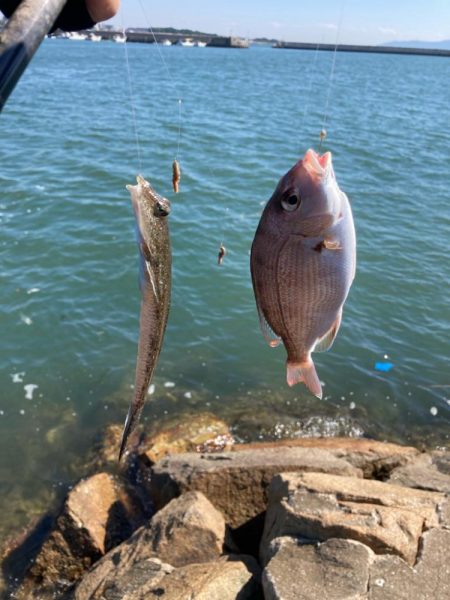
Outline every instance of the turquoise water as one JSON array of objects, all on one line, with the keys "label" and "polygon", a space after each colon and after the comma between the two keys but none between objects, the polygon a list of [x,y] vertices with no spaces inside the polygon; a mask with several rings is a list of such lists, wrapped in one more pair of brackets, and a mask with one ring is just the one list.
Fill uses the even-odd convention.
[{"label": "turquoise water", "polygon": [[[124,420],[134,378],[139,302],[133,216],[126,187],[140,170],[174,204],[170,220],[173,245],[173,301],[165,343],[144,418],[147,427],[159,427],[164,420],[188,412],[208,410],[227,420],[239,440],[325,434],[367,435],[383,439],[433,446],[448,444],[450,392],[448,338],[450,311],[448,300],[449,181],[450,143],[449,131],[450,62],[443,58],[338,54],[331,88],[332,54],[259,48],[242,51],[184,48],[128,44],[133,101],[130,97],[124,45],[47,39],[0,116],[0,515],[0,535],[28,521],[29,515],[46,509],[59,492],[83,474],[83,457],[100,428]],[[331,352],[316,357],[317,372],[325,384],[323,401],[312,397],[302,385],[289,390],[285,383],[284,349],[270,350],[260,335],[249,275],[249,250],[261,210],[281,175],[311,146],[315,147],[328,103],[326,148],[333,152],[337,179],[352,201],[358,236],[358,273],[346,305],[342,328]],[[181,192],[175,197],[171,190],[171,165],[178,145],[182,171]],[[221,269],[215,261],[221,241],[229,250]],[[394,364],[387,374],[374,369],[378,361]],[[139,135],[139,161],[133,124],[133,106]]]}]

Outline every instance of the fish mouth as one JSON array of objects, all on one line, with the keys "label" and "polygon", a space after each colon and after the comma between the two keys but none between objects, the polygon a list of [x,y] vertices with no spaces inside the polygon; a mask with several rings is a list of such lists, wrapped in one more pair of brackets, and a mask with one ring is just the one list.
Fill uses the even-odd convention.
[{"label": "fish mouth", "polygon": [[312,149],[308,149],[303,159],[303,163],[305,167],[312,175],[321,179],[326,177],[333,172],[332,167],[332,159],[331,152],[326,152],[321,155],[317,153]]},{"label": "fish mouth", "polygon": [[148,181],[141,175],[137,175],[137,186],[127,186],[127,189],[134,188],[140,188],[143,192],[144,196],[153,208],[153,214],[158,217],[165,217],[169,215],[171,211],[171,205],[169,200],[156,192]]}]

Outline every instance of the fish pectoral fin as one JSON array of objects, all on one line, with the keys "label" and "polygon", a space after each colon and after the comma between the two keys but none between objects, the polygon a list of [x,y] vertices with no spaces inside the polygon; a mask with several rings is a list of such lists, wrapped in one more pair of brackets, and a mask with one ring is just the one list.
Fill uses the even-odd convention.
[{"label": "fish pectoral fin", "polygon": [[157,303],[159,298],[158,290],[153,269],[151,263],[147,261],[144,261],[144,264],[141,270],[140,283],[140,287],[141,293],[144,298],[151,294],[154,298]]},{"label": "fish pectoral fin", "polygon": [[139,249],[142,256],[145,260],[145,261],[149,262],[151,259],[151,254],[148,246],[144,240],[142,238],[139,243]]},{"label": "fish pectoral fin", "polygon": [[342,247],[340,241],[336,240],[329,240],[325,239],[323,242],[323,247],[328,250],[342,250]]},{"label": "fish pectoral fin", "polygon": [[268,323],[266,319],[263,314],[262,310],[257,303],[257,308],[259,317],[260,325],[263,336],[270,347],[274,348],[278,346],[281,342],[281,338],[276,334],[274,332]]},{"label": "fish pectoral fin", "polygon": [[332,345],[339,329],[341,323],[342,315],[342,308],[332,326],[324,336],[317,341],[313,351],[318,352],[324,352],[328,350]]},{"label": "fish pectoral fin", "polygon": [[159,297],[157,283],[156,282],[154,269],[152,263],[152,257],[148,246],[142,238],[139,242],[140,258],[141,258],[140,269],[140,289],[143,296],[145,296],[150,292],[155,298],[157,302]]}]

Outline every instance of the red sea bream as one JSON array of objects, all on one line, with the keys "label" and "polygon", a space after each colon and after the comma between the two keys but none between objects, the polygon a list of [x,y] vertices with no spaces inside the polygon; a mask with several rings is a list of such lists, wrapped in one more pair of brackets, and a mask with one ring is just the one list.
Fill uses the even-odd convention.
[{"label": "red sea bream", "polygon": [[338,187],[332,164],[331,152],[320,155],[310,149],[280,180],[260,219],[251,249],[251,273],[258,312],[263,333],[270,346],[276,347],[282,340],[287,352],[287,383],[291,386],[302,381],[316,397],[322,398],[322,387],[311,357],[313,351],[325,351],[332,345],[341,323],[343,306],[355,275],[356,257],[355,233],[351,208],[347,197]]}]

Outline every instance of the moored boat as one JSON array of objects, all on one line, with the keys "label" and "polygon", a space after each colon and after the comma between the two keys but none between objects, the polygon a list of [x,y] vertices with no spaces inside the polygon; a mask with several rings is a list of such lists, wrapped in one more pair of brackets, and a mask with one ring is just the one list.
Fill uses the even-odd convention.
[{"label": "moored boat", "polygon": [[114,36],[113,36],[112,40],[116,43],[125,43],[127,39],[126,35],[124,33],[122,34],[118,34]]}]

